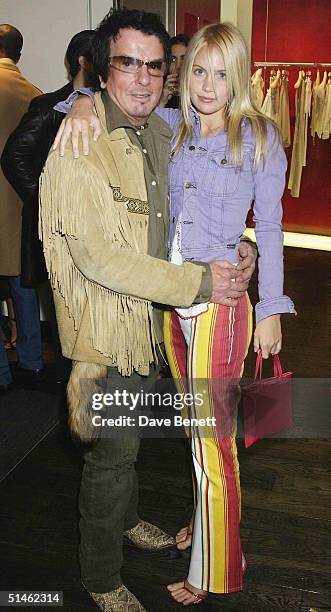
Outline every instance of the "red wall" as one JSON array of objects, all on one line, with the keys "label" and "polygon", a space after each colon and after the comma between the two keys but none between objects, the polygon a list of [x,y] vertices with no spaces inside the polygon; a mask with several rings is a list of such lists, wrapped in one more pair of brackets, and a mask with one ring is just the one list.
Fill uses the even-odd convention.
[{"label": "red wall", "polygon": [[198,30],[197,23],[198,23],[197,18],[200,17],[200,28],[205,24],[219,21],[220,15],[220,4],[219,0],[177,0],[176,23],[176,32],[180,33],[184,32],[190,35],[194,34]]},{"label": "red wall", "polygon": [[[331,0],[269,0],[269,14],[266,46],[266,28],[267,0],[254,0],[253,9],[252,61],[314,62],[331,63]],[[316,137],[315,142],[308,136],[307,167],[303,168],[300,194],[300,198],[292,198],[287,187],[283,199],[284,211],[284,228],[290,230],[303,231],[331,235],[331,139],[322,141]],[[293,132],[295,116],[293,83],[297,80],[298,68],[289,68],[290,73],[289,80],[291,122]],[[316,70],[312,68],[312,79],[315,79]],[[269,79],[269,68],[264,75]]]},{"label": "red wall", "polygon": [[[331,37],[330,33],[331,19],[331,0],[269,0],[269,17],[267,55],[266,61],[282,61],[331,62]],[[252,48],[253,60],[264,60],[266,14],[267,0],[253,0],[253,29]]]}]

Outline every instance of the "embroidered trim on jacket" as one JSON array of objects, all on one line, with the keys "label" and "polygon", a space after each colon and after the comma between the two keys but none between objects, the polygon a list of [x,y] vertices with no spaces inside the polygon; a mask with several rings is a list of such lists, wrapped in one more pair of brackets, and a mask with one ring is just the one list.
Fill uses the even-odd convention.
[{"label": "embroidered trim on jacket", "polygon": [[147,201],[143,201],[139,199],[131,198],[122,194],[119,187],[114,187],[109,183],[110,188],[112,189],[114,200],[118,202],[125,202],[128,212],[140,214],[149,214],[150,210],[149,205]]}]

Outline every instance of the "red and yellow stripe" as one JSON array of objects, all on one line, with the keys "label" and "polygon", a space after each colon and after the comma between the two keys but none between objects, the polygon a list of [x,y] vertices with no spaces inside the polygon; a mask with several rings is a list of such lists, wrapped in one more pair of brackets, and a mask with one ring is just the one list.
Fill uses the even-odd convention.
[{"label": "red and yellow stripe", "polygon": [[204,393],[203,406],[194,406],[190,415],[200,418],[215,417],[216,425],[206,437],[196,435],[191,439],[191,443],[196,482],[196,493],[191,560],[188,580],[193,586],[210,592],[227,593],[243,590],[242,553],[240,538],[240,526],[241,504],[239,470],[235,438],[236,432],[236,386],[233,382],[238,382],[242,375],[244,362],[252,335],[251,306],[247,295],[240,299],[238,305],[232,308],[211,303],[208,311],[189,320],[181,320],[176,312],[167,313],[165,319],[165,342],[170,367],[179,389],[187,388],[191,393]]}]

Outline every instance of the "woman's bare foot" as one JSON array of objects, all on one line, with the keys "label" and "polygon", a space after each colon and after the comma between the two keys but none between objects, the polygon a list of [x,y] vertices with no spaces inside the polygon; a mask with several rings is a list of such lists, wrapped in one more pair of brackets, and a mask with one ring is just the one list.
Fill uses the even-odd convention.
[{"label": "woman's bare foot", "polygon": [[208,597],[208,592],[198,589],[194,587],[186,580],[184,581],[168,585],[168,590],[171,596],[176,602],[181,603],[185,606],[202,603],[201,602]]},{"label": "woman's bare foot", "polygon": [[178,533],[176,535],[176,540],[177,548],[180,550],[184,550],[188,549],[191,545],[192,541],[192,532],[191,532],[189,527],[185,527],[181,529],[180,529]]}]

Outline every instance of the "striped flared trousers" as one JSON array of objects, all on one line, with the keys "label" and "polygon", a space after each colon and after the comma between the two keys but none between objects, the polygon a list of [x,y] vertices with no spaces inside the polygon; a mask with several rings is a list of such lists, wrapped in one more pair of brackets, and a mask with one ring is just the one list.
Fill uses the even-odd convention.
[{"label": "striped flared trousers", "polygon": [[202,419],[213,416],[212,428],[186,431],[190,435],[195,477],[195,505],[191,526],[193,537],[188,581],[192,586],[214,593],[228,593],[243,590],[242,552],[240,537],[241,496],[236,443],[235,439],[237,406],[239,396],[238,385],[251,338],[252,330],[250,301],[247,294],[240,299],[236,308],[211,303],[207,312],[188,319],[181,319],[175,311],[167,312],[165,318],[165,344],[170,367],[179,392],[192,394],[197,399],[186,408],[184,416]]}]

